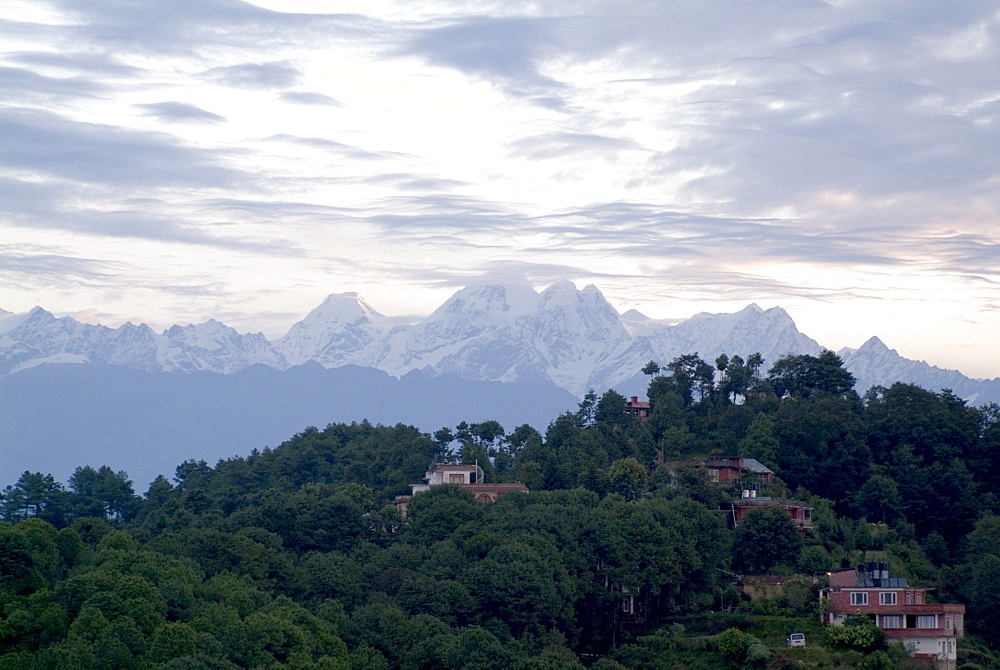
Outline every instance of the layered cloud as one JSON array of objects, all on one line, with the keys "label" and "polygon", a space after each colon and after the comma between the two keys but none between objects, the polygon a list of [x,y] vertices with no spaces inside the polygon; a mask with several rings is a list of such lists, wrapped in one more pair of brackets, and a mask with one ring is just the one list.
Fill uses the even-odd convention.
[{"label": "layered cloud", "polygon": [[[0,10],[0,90],[0,220],[6,245],[0,255],[0,307],[22,309],[51,295],[56,310],[96,309],[126,317],[159,311],[164,322],[179,303],[144,292],[175,286],[190,293],[184,314],[205,319],[221,306],[253,328],[254,314],[296,314],[330,291],[382,292],[382,311],[410,312],[437,305],[443,292],[482,272],[512,269],[541,284],[561,278],[598,283],[622,307],[687,315],[712,301],[781,303],[795,310],[853,304],[861,322],[849,333],[841,309],[830,329],[856,345],[878,330],[870,315],[886,314],[886,325],[937,309],[956,324],[956,346],[979,346],[999,324],[996,259],[1000,257],[1000,89],[996,82],[1000,18],[990,3],[765,1],[761,2],[527,2],[337,3],[322,1],[85,2],[8,2]],[[928,339],[914,355],[928,357],[935,344]],[[130,297],[121,284],[145,288]]]}]

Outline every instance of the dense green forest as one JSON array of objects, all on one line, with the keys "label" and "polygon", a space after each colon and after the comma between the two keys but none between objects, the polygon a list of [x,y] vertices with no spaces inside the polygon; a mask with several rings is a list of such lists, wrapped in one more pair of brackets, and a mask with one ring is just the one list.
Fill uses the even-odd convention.
[{"label": "dense green forest", "polygon": [[[2,493],[0,530],[0,669],[153,668],[417,669],[422,668],[559,669],[908,667],[904,652],[875,638],[862,642],[826,634],[818,622],[816,592],[828,570],[871,560],[888,560],[893,574],[935,589],[937,601],[966,603],[968,636],[960,646],[959,668],[987,667],[997,663],[1000,631],[990,620],[1000,609],[1000,406],[971,407],[947,390],[937,393],[902,383],[857,395],[853,379],[834,353],[782,357],[764,375],[760,355],[720,357],[712,364],[693,354],[648,366],[650,414],[644,421],[623,412],[625,398],[613,391],[585,396],[576,412],[555,417],[544,434],[524,424],[508,432],[494,420],[443,428],[431,436],[405,425],[338,424],[304,430],[279,447],[217,462],[186,461],[171,480],[159,476],[140,497],[125,472],[82,465],[64,486],[46,474],[26,472]],[[795,498],[812,505],[814,530],[803,539],[782,510],[753,513],[734,530],[718,510],[735,495],[693,466],[657,467],[658,463],[736,455],[754,457],[779,476],[762,494]],[[404,522],[391,501],[421,479],[435,457],[483,465],[487,482],[524,482],[531,490],[482,505],[458,485],[440,485],[414,497]],[[736,590],[736,574],[800,574],[779,598],[749,601]],[[793,630],[808,632],[808,648],[783,649],[784,635]]]}]

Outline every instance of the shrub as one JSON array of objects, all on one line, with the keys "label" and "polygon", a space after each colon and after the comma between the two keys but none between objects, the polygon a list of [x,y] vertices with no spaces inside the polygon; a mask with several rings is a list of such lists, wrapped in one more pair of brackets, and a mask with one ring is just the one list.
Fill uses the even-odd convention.
[{"label": "shrub", "polygon": [[717,647],[720,653],[729,658],[738,661],[742,661],[747,653],[748,645],[747,636],[741,631],[735,628],[731,628],[719,634],[716,638]]}]

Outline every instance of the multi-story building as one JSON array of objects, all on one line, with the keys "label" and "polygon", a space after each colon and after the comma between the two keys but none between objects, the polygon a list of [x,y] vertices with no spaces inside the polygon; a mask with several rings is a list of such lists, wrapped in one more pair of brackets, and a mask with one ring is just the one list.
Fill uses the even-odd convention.
[{"label": "multi-story building", "polygon": [[631,398],[625,400],[625,413],[629,415],[634,416],[641,420],[644,420],[648,418],[650,413],[650,403],[647,401],[640,401],[637,396],[631,396]]},{"label": "multi-story building", "polygon": [[679,461],[662,462],[660,466],[672,471],[681,466],[688,466],[705,470],[708,480],[712,482],[730,486],[739,486],[744,489],[756,490],[773,482],[774,472],[755,459],[746,457],[735,456],[731,457],[717,457],[705,460]]},{"label": "multi-story building", "polygon": [[755,459],[746,457],[717,457],[703,461],[699,461],[697,465],[706,469],[710,480],[719,483],[737,482],[743,484],[745,488],[749,488],[753,485],[771,485],[774,472]]},{"label": "multi-story building", "polygon": [[501,497],[513,492],[528,492],[528,488],[522,483],[483,483],[483,470],[477,465],[463,465],[442,463],[436,462],[431,465],[425,475],[423,484],[411,484],[411,495],[397,496],[394,502],[402,517],[406,518],[407,509],[412,496],[427,490],[432,486],[444,484],[456,484],[471,492],[477,500],[484,502],[492,502]]},{"label": "multi-story building", "polygon": [[912,656],[935,659],[937,669],[954,669],[956,661],[956,639],[964,635],[964,604],[927,603],[927,588],[908,586],[905,578],[889,577],[888,564],[871,562],[851,569],[839,570],[829,573],[829,587],[820,592],[824,623],[841,626],[847,618],[859,613],[871,617],[876,625],[884,631],[890,640],[902,643]]}]

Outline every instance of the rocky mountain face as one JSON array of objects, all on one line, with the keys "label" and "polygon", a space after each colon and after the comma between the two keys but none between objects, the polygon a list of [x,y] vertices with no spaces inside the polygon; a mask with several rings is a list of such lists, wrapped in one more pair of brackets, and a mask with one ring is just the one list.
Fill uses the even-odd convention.
[{"label": "rocky mountain face", "polygon": [[[780,307],[765,310],[753,304],[736,313],[715,314],[701,313],[679,323],[650,319],[633,310],[621,316],[592,284],[579,289],[566,280],[538,292],[526,282],[473,284],[457,292],[431,315],[416,324],[395,327],[355,293],[333,294],[278,340],[270,342],[260,334],[242,334],[216,321],[170,328],[159,334],[144,325],[126,324],[116,329],[80,323],[68,317],[57,318],[39,307],[20,315],[0,311],[0,376],[43,363],[101,363],[146,371],[235,373],[257,364],[280,370],[314,361],[329,369],[350,365],[379,369],[397,377],[416,370],[433,375],[448,374],[470,380],[546,384],[564,389],[578,397],[590,389],[616,388],[630,394],[642,388],[641,367],[651,359],[664,365],[679,355],[696,352],[709,363],[722,353],[746,356],[757,351],[765,358],[765,369],[784,354],[819,353],[821,344],[797,330],[792,318]],[[1000,400],[1000,380],[972,380],[956,372],[903,358],[874,337],[858,349],[845,349],[838,353],[858,379],[857,391],[902,380],[936,391],[946,387],[975,403]]]}]

